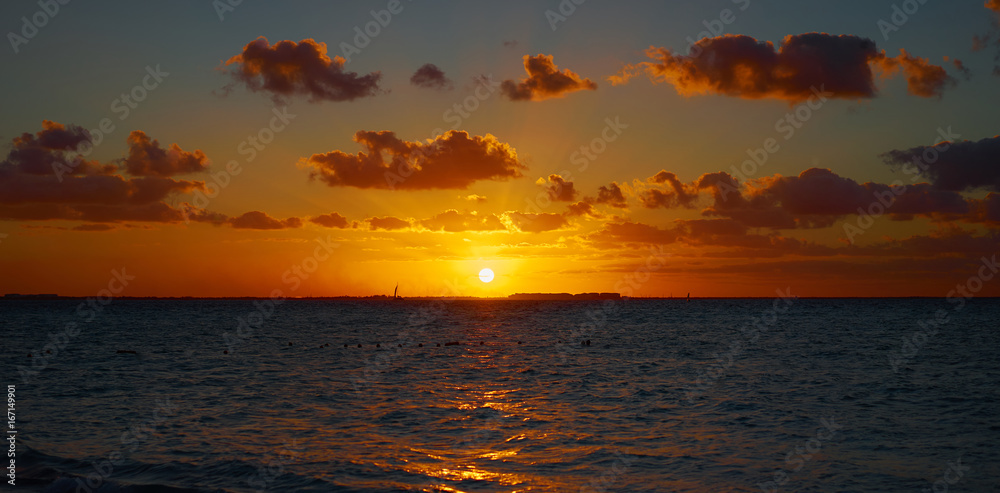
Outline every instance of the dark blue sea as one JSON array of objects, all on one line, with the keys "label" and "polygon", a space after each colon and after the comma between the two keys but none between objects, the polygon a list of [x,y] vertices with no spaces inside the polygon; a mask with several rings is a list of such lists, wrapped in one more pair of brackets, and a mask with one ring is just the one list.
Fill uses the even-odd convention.
[{"label": "dark blue sea", "polygon": [[999,492],[1000,480],[1000,299],[972,299],[960,304],[941,299],[778,299],[732,300],[511,301],[505,300],[286,300],[280,303],[246,300],[111,300],[107,305],[79,300],[0,301],[2,386],[13,385],[14,425],[16,444],[14,491],[37,492],[599,492],[908,491]]}]

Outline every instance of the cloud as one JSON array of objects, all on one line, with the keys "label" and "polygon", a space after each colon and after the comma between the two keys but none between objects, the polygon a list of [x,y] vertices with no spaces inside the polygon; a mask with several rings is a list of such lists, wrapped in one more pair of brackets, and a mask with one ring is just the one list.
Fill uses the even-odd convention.
[{"label": "cloud", "polygon": [[625,196],[622,189],[619,184],[615,182],[611,182],[608,186],[599,186],[597,198],[592,201],[595,203],[608,205],[617,208],[627,208],[627,204]]},{"label": "cloud", "polygon": [[464,200],[471,201],[479,203],[484,203],[487,201],[487,197],[475,194],[471,194],[466,196],[459,196],[459,198]]},{"label": "cloud", "polygon": [[503,216],[506,222],[511,225],[513,230],[531,233],[537,233],[561,229],[569,225],[563,214],[549,213],[538,213],[538,214],[514,212],[506,212]]},{"label": "cloud", "polygon": [[234,84],[243,84],[252,92],[267,92],[276,100],[297,95],[308,96],[310,102],[325,101],[348,101],[376,95],[379,91],[380,72],[373,72],[363,76],[344,70],[344,59],[338,56],[332,59],[328,57],[326,44],[310,39],[305,39],[298,43],[289,40],[279,41],[272,46],[264,36],[246,44],[241,53],[226,61],[223,71],[234,79]]},{"label": "cloud", "polygon": [[647,224],[626,221],[614,223],[607,223],[601,230],[582,236],[587,241],[596,243],[599,248],[618,248],[624,245],[632,245],[669,244],[677,241],[677,235],[675,231],[663,229]]},{"label": "cloud", "polygon": [[199,150],[191,152],[183,151],[176,143],[171,145],[168,149],[163,149],[157,140],[151,139],[142,131],[137,130],[130,133],[127,139],[129,147],[129,155],[122,161],[128,173],[134,176],[152,176],[167,177],[179,174],[196,173],[206,171],[209,164],[207,158],[203,152]]},{"label": "cloud", "polygon": [[[126,176],[114,165],[85,160],[82,156],[92,145],[91,137],[79,127],[44,120],[43,130],[35,134],[25,133],[13,139],[13,145],[7,156],[0,163],[0,219],[15,220],[71,220],[98,223],[127,221],[166,222],[190,221],[220,223],[224,216],[184,204],[177,208],[166,203],[168,199],[174,203],[177,195],[206,189],[203,181],[177,180],[163,176]],[[200,164],[206,161],[200,151],[185,153],[175,145],[165,152],[156,141],[151,141],[141,132],[134,132],[127,140],[134,151],[137,146],[150,152],[129,153],[142,156],[142,162],[149,164],[142,171],[170,169],[193,169],[192,164],[186,164],[191,157]]]},{"label": "cloud", "polygon": [[453,89],[453,84],[451,80],[446,77],[443,71],[433,64],[428,63],[422,66],[411,76],[410,81],[411,84],[418,87],[439,90],[449,90]]},{"label": "cloud", "polygon": [[226,222],[234,228],[239,229],[272,230],[294,228],[298,228],[302,226],[302,220],[296,217],[293,217],[282,220],[276,219],[260,211],[249,211],[237,217],[230,218]]},{"label": "cloud", "polygon": [[117,229],[113,226],[108,224],[98,223],[94,224],[85,224],[73,227],[72,231],[93,232],[98,232],[111,231]]},{"label": "cloud", "polygon": [[793,102],[805,101],[821,90],[826,97],[846,99],[870,99],[876,96],[877,89],[872,67],[881,68],[887,77],[900,68],[907,74],[911,93],[923,97],[939,97],[944,88],[954,83],[941,68],[903,52],[898,58],[891,58],[877,48],[873,40],[851,35],[833,35],[815,32],[786,36],[777,50],[771,42],[759,41],[746,35],[729,35],[701,39],[692,46],[688,56],[673,53],[665,48],[650,47],[645,54],[652,60],[625,67],[619,74],[608,78],[613,84],[619,85],[640,74],[646,74],[653,82],[670,83],[679,94],[686,97],[707,94],[717,94],[750,99],[772,98]]},{"label": "cloud", "polygon": [[[897,58],[881,57],[875,61],[876,65],[882,69],[885,77],[891,77],[900,67],[906,76],[909,92],[914,95],[927,98],[942,97],[945,89],[955,86],[957,82],[953,77],[949,76],[943,67],[931,64],[926,58],[914,57],[901,48],[901,53]],[[968,71],[961,62],[956,60],[958,69],[965,75]]]},{"label": "cloud", "polygon": [[342,229],[348,227],[348,220],[343,216],[335,212],[332,213],[313,217],[308,220],[311,222],[329,228],[338,228]]},{"label": "cloud", "polygon": [[952,191],[965,191],[979,189],[994,191],[1000,191],[1000,135],[976,141],[962,141],[941,143],[934,146],[920,146],[904,150],[892,150],[880,156],[885,163],[894,169],[911,170],[915,172],[920,168],[937,189]]},{"label": "cloud", "polygon": [[518,159],[515,149],[492,135],[470,136],[467,132],[453,130],[425,143],[399,140],[392,131],[358,131],[353,139],[367,149],[357,154],[347,154],[339,150],[323,154],[315,154],[307,159],[300,160],[300,166],[311,168],[310,177],[319,179],[331,186],[347,186],[365,189],[402,189],[407,190],[464,189],[479,179],[499,181],[522,176],[521,171],[527,168]]},{"label": "cloud", "polygon": [[548,195],[551,200],[556,201],[571,202],[575,200],[578,194],[574,187],[574,183],[570,181],[566,181],[561,175],[555,174],[550,174],[547,180],[541,178],[535,183],[545,186]]},{"label": "cloud", "polygon": [[597,84],[586,78],[582,79],[575,73],[567,69],[560,72],[553,61],[553,56],[540,54],[533,57],[528,55],[524,55],[524,65],[528,77],[518,82],[511,80],[506,80],[501,83],[501,92],[512,101],[537,101],[561,97],[569,93],[581,90],[597,90]]},{"label": "cloud", "polygon": [[374,217],[366,219],[372,230],[396,230],[408,228],[410,224],[408,221],[394,217],[389,216],[382,218],[378,217]]},{"label": "cloud", "polygon": [[567,213],[568,216],[586,216],[595,218],[599,218],[603,216],[594,207],[591,202],[584,200],[569,205]]},{"label": "cloud", "polygon": [[495,231],[506,230],[505,226],[497,216],[493,214],[485,215],[480,215],[476,212],[461,213],[454,209],[450,209],[431,218],[420,221],[421,226],[433,231],[457,232],[476,231]]},{"label": "cloud", "polygon": [[12,140],[12,147],[5,159],[0,162],[0,168],[22,174],[40,175],[67,174],[109,174],[118,170],[112,165],[101,165],[98,161],[88,161],[79,153],[93,147],[91,137],[85,129],[75,125],[65,125],[49,120],[43,120],[42,130],[34,134],[26,132]]},{"label": "cloud", "polygon": [[662,170],[655,175],[647,179],[647,184],[658,185],[658,187],[645,189],[639,193],[639,200],[645,208],[670,208],[679,206],[692,207],[698,196],[698,191],[694,187],[686,185],[679,180],[676,174]]}]

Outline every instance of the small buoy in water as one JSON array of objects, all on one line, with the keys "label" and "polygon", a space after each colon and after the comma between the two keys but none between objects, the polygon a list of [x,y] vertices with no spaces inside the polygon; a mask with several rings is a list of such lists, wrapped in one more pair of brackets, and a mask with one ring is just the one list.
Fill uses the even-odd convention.
[{"label": "small buoy in water", "polygon": [[423,347],[423,344],[422,343],[418,343],[418,347]]},{"label": "small buoy in water", "polygon": [[519,345],[522,344],[522,341],[517,341],[518,346]]},{"label": "small buoy in water", "polygon": [[357,346],[359,348],[363,347],[361,346],[363,345],[359,343]]},{"label": "small buoy in water", "polygon": [[591,345],[591,341],[590,340],[586,340],[586,345],[589,346]]},{"label": "small buoy in water", "polygon": [[52,353],[51,350],[46,350],[47,355],[48,354],[51,354]]},{"label": "small buoy in water", "polygon": [[437,342],[436,347],[440,347],[441,346],[439,342],[438,344]]},{"label": "small buoy in water", "polygon": [[398,344],[397,347],[402,347],[402,345],[400,344]]},{"label": "small buoy in water", "polygon": [[32,354],[30,353],[28,353],[27,357],[30,358],[32,357]]},{"label": "small buoy in water", "polygon": [[485,344],[482,340],[480,343],[481,346]]},{"label": "small buoy in water", "polygon": [[380,344],[378,342],[376,345],[377,348],[380,348]]},{"label": "small buoy in water", "polygon": [[289,341],[288,346],[292,346],[293,344],[294,343],[290,342]]},{"label": "small buoy in water", "polygon": [[349,345],[345,343],[344,346],[344,348],[347,348],[348,346]]},{"label": "small buoy in water", "polygon": [[228,354],[229,353],[228,350],[224,350],[223,352],[224,354]]}]

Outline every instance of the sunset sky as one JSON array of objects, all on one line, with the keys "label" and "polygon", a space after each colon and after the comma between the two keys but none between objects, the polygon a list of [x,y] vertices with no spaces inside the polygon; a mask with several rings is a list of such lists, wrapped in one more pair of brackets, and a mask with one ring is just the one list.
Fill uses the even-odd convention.
[{"label": "sunset sky", "polygon": [[[389,295],[398,281],[402,296],[440,295],[503,296],[517,292],[617,292],[640,296],[770,296],[780,287],[800,296],[945,296],[1000,248],[1000,28],[1000,2],[784,1],[654,1],[368,2],[156,2],[3,2],[0,98],[0,292],[91,296],[107,286],[115,269],[133,276],[121,296],[266,296],[278,289],[286,296]],[[1000,296],[1000,283],[988,284],[979,294]],[[488,285],[477,278],[483,267],[496,273]]]}]

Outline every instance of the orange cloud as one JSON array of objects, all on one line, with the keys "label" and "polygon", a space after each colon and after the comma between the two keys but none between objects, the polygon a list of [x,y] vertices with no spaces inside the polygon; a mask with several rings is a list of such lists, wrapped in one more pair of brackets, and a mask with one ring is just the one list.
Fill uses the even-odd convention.
[{"label": "orange cloud", "polygon": [[367,148],[367,152],[348,154],[338,150],[323,154],[317,154],[300,161],[300,166],[312,168],[310,178],[318,178],[331,186],[347,186],[365,189],[403,189],[407,190],[464,189],[478,180],[502,180],[521,177],[521,170],[527,169],[518,159],[515,149],[492,135],[470,136],[467,132],[452,130],[426,143],[402,141],[392,131],[358,131],[353,139]]},{"label": "orange cloud", "polygon": [[396,230],[408,228],[410,224],[408,221],[394,217],[389,216],[382,218],[378,217],[374,217],[366,219],[372,230]]},{"label": "orange cloud", "polygon": [[271,46],[265,37],[260,37],[245,46],[240,54],[234,56],[225,62],[225,67],[233,67],[224,71],[234,79],[234,84],[244,84],[251,92],[265,92],[271,94],[272,98],[279,100],[284,97],[299,95],[308,96],[310,101],[350,101],[360,98],[374,96],[379,92],[380,72],[374,72],[363,76],[344,70],[345,60],[338,56],[332,59],[328,57],[326,44],[308,38],[298,43],[289,40],[279,41]]},{"label": "orange cloud", "polygon": [[538,213],[538,214],[514,212],[506,212],[504,217],[511,226],[515,229],[522,232],[537,233],[556,230],[564,228],[569,225],[566,219],[562,214],[550,213]]},{"label": "orange cloud", "polygon": [[343,216],[335,212],[332,213],[313,217],[308,220],[311,222],[329,228],[338,228],[342,229],[348,227],[348,220]]},{"label": "orange cloud", "polygon": [[608,78],[615,85],[626,83],[632,77],[644,73],[653,81],[670,83],[680,95],[687,97],[706,94],[718,94],[750,99],[771,98],[795,102],[807,100],[820,90],[834,98],[851,99],[869,99],[875,97],[877,90],[872,70],[873,65],[884,70],[901,66],[908,77],[910,92],[920,97],[936,97],[953,81],[942,68],[904,53],[896,58],[890,58],[877,49],[874,40],[851,35],[832,35],[815,32],[786,36],[777,51],[771,42],[759,41],[746,35],[729,35],[701,39],[691,47],[690,56],[676,54],[665,48],[650,47],[645,54],[653,60],[625,67],[619,74]]},{"label": "orange cloud", "polygon": [[302,220],[296,217],[293,217],[282,220],[276,219],[260,211],[250,211],[237,217],[231,218],[225,221],[234,228],[241,229],[271,230],[293,228],[298,228],[302,226]]},{"label": "orange cloud", "polygon": [[128,173],[134,176],[153,176],[166,177],[178,174],[196,173],[206,171],[209,164],[207,158],[203,152],[199,150],[191,152],[184,151],[175,143],[166,150],[162,148],[157,140],[151,139],[142,131],[137,130],[130,133],[127,139],[129,146],[129,156],[122,161]]},{"label": "orange cloud", "polygon": [[[906,76],[909,92],[914,95],[927,98],[943,96],[944,89],[956,85],[956,80],[948,74],[943,67],[935,65],[929,63],[928,59],[913,56],[901,49],[901,53],[897,58],[882,57],[873,61],[883,72],[883,76],[890,77],[901,68]],[[959,70],[965,70],[961,62],[956,60]]]},{"label": "orange cloud", "polygon": [[569,93],[582,90],[597,90],[597,84],[586,78],[581,79],[579,75],[567,69],[560,71],[553,61],[553,56],[540,54],[533,57],[528,55],[524,55],[524,66],[528,77],[518,82],[511,80],[506,80],[501,83],[501,92],[512,101],[537,101],[561,97]]},{"label": "orange cloud", "polygon": [[461,213],[454,209],[450,209],[431,218],[420,221],[421,226],[433,231],[457,232],[476,231],[495,231],[506,230],[505,226],[495,214],[481,215],[475,212]]}]

